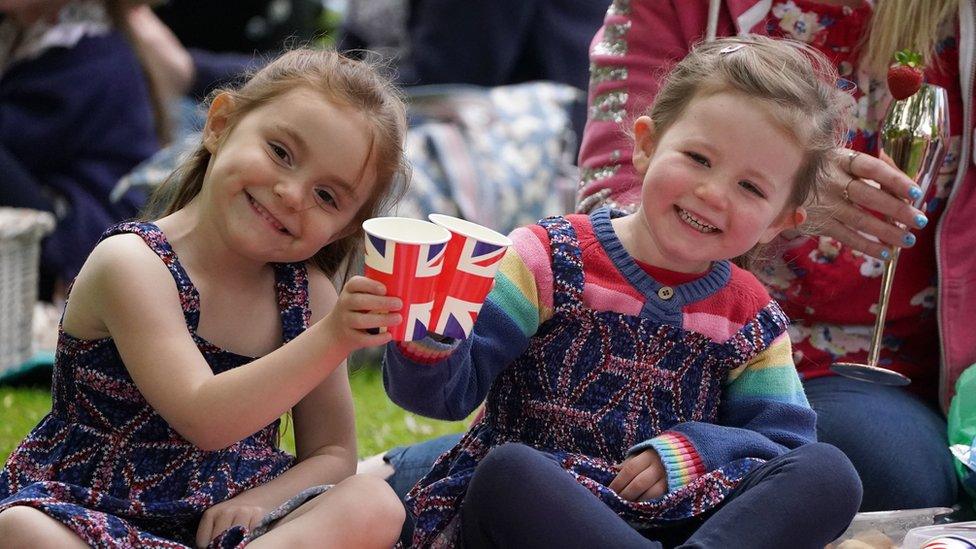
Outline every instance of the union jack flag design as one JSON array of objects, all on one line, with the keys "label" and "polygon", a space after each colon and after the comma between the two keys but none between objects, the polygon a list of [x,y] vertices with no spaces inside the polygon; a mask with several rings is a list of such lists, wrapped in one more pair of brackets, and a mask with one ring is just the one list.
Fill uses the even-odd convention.
[{"label": "union jack flag design", "polygon": [[507,247],[481,242],[475,239],[456,234],[448,244],[445,261],[445,270],[438,283],[437,297],[431,322],[434,333],[458,339],[462,339],[470,335],[474,323],[487,295],[491,290],[498,267]]},{"label": "union jack flag design", "polygon": [[976,544],[961,537],[949,535],[949,536],[935,538],[928,541],[922,546],[922,549],[971,549],[976,548]]},{"label": "union jack flag design", "polygon": [[389,330],[395,340],[405,341],[421,339],[427,334],[434,302],[434,294],[437,277],[440,273],[444,263],[446,243],[436,244],[408,244],[392,242],[367,234],[365,258],[365,275],[386,285],[387,295],[399,296],[403,301],[403,307],[399,312],[405,321]]}]

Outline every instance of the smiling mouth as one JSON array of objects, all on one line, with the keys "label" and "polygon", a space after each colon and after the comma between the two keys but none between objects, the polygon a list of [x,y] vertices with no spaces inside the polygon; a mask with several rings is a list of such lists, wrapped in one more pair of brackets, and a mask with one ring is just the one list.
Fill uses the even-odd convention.
[{"label": "smiling mouth", "polygon": [[717,227],[710,225],[699,219],[687,211],[676,206],[675,207],[679,216],[687,225],[704,234],[708,234],[721,232]]},{"label": "smiling mouth", "polygon": [[286,227],[279,222],[272,214],[259,203],[249,194],[245,193],[250,204],[256,213],[267,221],[272,227],[276,229],[279,233],[289,235],[291,234]]}]

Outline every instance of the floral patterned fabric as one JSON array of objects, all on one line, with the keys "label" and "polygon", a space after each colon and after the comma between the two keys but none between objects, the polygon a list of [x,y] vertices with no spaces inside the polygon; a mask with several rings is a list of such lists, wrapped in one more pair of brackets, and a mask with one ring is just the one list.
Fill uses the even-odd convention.
[{"label": "floral patterned fabric", "polygon": [[[883,263],[851,249],[828,237],[799,237],[788,242],[782,256],[757,274],[794,322],[790,328],[798,370],[805,379],[826,375],[833,361],[866,362],[879,294]],[[958,167],[962,121],[962,100],[957,78],[958,48],[955,25],[944,25],[937,48],[940,66],[926,71],[926,81],[948,89],[952,137],[949,152],[936,181],[929,190],[923,209],[930,221],[924,229],[914,231],[918,242],[901,253],[891,297],[879,363],[904,374],[913,380],[911,388],[926,398],[935,399],[939,354],[935,309],[936,292],[935,231]],[[857,8],[824,5],[808,0],[775,1],[765,24],[771,36],[796,39],[813,45],[835,63],[841,76],[850,82],[855,103],[854,120],[849,138],[854,149],[877,155],[879,145],[877,132],[891,98],[884,82],[872,78],[857,67],[858,45],[869,26],[872,9],[867,1]]]},{"label": "floral patterned fabric", "polygon": [[[89,545],[100,547],[192,547],[200,516],[207,508],[276,477],[292,465],[293,457],[277,448],[279,420],[223,450],[203,451],[182,437],[148,404],[131,379],[112,339],[82,340],[60,331],[52,384],[52,410],[10,456],[0,476],[0,511],[15,505],[31,506],[64,524]],[[124,223],[108,230],[102,238],[121,233],[138,233],[169,268],[176,283],[188,329],[214,374],[242,365],[254,359],[225,351],[196,335],[201,299],[160,228],[151,223]],[[285,342],[295,337],[307,327],[309,318],[307,276],[304,264],[275,264],[276,289]],[[246,529],[238,525],[222,533],[211,543],[211,547],[235,547],[243,544]]]}]

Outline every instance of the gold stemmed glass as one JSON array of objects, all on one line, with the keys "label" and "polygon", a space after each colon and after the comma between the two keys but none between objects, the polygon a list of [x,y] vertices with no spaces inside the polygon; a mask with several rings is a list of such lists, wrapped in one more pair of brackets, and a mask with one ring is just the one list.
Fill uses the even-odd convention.
[{"label": "gold stemmed glass", "polygon": [[[882,124],[880,133],[882,153],[891,158],[895,165],[907,174],[922,190],[921,196],[913,204],[916,208],[920,208],[930,186],[936,178],[946,154],[949,131],[948,103],[946,90],[938,86],[923,84],[919,91],[905,99],[893,101]],[[853,363],[833,363],[831,370],[846,377],[887,385],[907,385],[911,380],[900,373],[878,366],[881,344],[894,275],[901,249],[894,247],[891,258],[885,265],[881,281],[881,290],[867,364]]]}]

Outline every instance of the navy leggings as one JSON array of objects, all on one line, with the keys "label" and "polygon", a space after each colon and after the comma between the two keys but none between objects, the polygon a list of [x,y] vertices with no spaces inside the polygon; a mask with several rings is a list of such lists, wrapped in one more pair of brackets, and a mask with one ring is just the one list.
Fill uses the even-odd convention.
[{"label": "navy leggings", "polygon": [[861,498],[861,483],[850,461],[835,447],[821,443],[808,444],[771,460],[748,475],[717,510],[702,519],[685,521],[680,526],[643,531],[635,530],[577,482],[547,455],[527,446],[511,443],[492,449],[476,469],[463,504],[461,533],[465,547],[537,547],[586,548],[610,546],[617,548],[692,547],[729,548],[822,548],[844,531],[857,511]]}]

